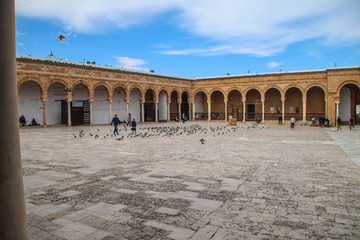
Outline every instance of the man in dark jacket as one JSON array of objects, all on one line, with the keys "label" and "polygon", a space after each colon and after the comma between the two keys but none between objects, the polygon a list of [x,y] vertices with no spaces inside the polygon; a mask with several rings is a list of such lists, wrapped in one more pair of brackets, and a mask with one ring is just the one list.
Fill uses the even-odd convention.
[{"label": "man in dark jacket", "polygon": [[117,135],[119,135],[117,127],[119,123],[120,124],[121,123],[118,117],[117,118],[117,114],[115,114],[115,116],[112,120],[111,124],[110,124],[111,126],[114,122],[114,134],[115,136],[117,132]]}]

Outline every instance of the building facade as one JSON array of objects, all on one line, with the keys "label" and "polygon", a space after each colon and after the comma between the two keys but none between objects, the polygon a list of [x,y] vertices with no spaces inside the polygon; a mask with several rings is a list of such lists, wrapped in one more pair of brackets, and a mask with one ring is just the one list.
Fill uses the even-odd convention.
[{"label": "building facade", "polygon": [[109,124],[114,114],[118,115],[121,121],[125,121],[129,113],[139,122],[149,122],[172,121],[177,115],[180,119],[184,114],[190,120],[226,121],[231,117],[244,122],[260,119],[265,123],[277,123],[279,118],[286,122],[292,117],[296,118],[298,123],[309,122],[313,118],[325,117],[330,120],[330,124],[334,125],[338,115],[346,123],[351,116],[359,122],[360,112],[360,67],[339,67],[322,70],[315,70],[238,75],[203,78],[185,78],[155,73],[102,66],[94,64],[63,61],[50,54],[47,58],[17,56],[18,111],[20,116],[24,114],[28,125],[34,117],[40,125],[84,125]]}]

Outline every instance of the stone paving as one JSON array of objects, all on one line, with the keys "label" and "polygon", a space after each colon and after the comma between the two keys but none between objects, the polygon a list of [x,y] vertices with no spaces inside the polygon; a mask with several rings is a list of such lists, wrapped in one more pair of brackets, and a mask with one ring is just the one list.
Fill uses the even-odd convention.
[{"label": "stone paving", "polygon": [[[360,131],[350,131],[345,127],[339,132],[329,129],[297,125],[294,130],[287,126],[240,124],[236,127],[226,126],[225,122],[187,122],[180,123],[144,124],[138,126],[137,135],[131,135],[123,127],[120,136],[113,137],[109,126],[58,128],[33,128],[20,130],[29,235],[31,239],[108,239],[213,239],[360,239]],[[170,135],[164,132],[165,128],[172,131]]]}]

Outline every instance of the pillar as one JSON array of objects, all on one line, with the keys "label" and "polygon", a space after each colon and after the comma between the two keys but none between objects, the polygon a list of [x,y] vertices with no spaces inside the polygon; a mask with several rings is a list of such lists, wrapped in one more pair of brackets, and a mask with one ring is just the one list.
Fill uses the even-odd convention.
[{"label": "pillar", "polygon": [[325,101],[325,118],[328,118],[328,100],[327,99],[323,100]]},{"label": "pillar", "polygon": [[112,120],[112,100],[108,100],[109,106],[109,124],[111,124]]},{"label": "pillar", "polygon": [[340,102],[338,101],[335,102],[336,106],[336,120],[339,116],[339,106]]},{"label": "pillar", "polygon": [[303,123],[306,123],[306,99],[303,99]]},{"label": "pillar", "polygon": [[46,123],[46,103],[47,99],[42,99],[43,107],[43,127],[45,128],[47,124]]},{"label": "pillar", "polygon": [[191,111],[192,113],[191,109],[192,111],[191,107],[191,103],[189,102],[188,102],[189,116],[188,115],[189,119],[187,120],[191,120],[192,119],[191,116]]},{"label": "pillar", "polygon": [[141,122],[145,123],[143,122],[145,122],[144,115],[144,102],[141,102]]},{"label": "pillar", "polygon": [[0,239],[6,240],[19,239],[28,239],[24,196],[22,167],[20,147],[19,124],[18,117],[16,66],[15,39],[15,19],[14,0],[0,1],[0,22],[2,23],[0,27],[0,77],[1,81],[0,96],[0,116],[7,116],[1,118],[0,121],[2,128],[0,128],[0,137],[1,141],[0,148],[0,218]]},{"label": "pillar", "polygon": [[181,119],[181,102],[178,103],[179,119]]},{"label": "pillar", "polygon": [[241,101],[243,102],[243,122],[247,121],[246,120],[246,101],[245,100]]},{"label": "pillar", "polygon": [[226,115],[228,115],[227,111],[228,113],[227,101],[224,101],[225,105],[225,120],[226,122],[228,120],[228,116]]},{"label": "pillar", "polygon": [[90,117],[89,115],[90,119],[90,126],[94,125],[93,124],[93,110],[92,112],[93,99],[89,99],[88,102],[89,100],[89,107]]},{"label": "pillar", "polygon": [[262,106],[262,122],[265,122],[265,118],[263,117],[265,116],[264,113],[265,115],[264,106],[265,100],[261,100]]},{"label": "pillar", "polygon": [[73,100],[69,99],[66,99],[67,103],[68,117],[68,125],[70,128],[71,124],[71,101]]},{"label": "pillar", "polygon": [[158,102],[155,102],[155,122],[158,122]]},{"label": "pillar", "polygon": [[[129,102],[130,101],[126,100],[126,120],[129,115]],[[132,120],[133,119],[129,120],[132,121]]]},{"label": "pillar", "polygon": [[285,119],[285,100],[281,100],[282,104],[282,123],[284,123]]},{"label": "pillar", "polygon": [[168,121],[172,120],[170,118],[170,102],[167,102],[167,121]]},{"label": "pillar", "polygon": [[208,101],[208,121],[211,121],[211,103],[212,102]]},{"label": "pillar", "polygon": [[192,115],[192,119],[195,120],[195,102],[193,102],[192,105],[192,110],[193,108]]}]

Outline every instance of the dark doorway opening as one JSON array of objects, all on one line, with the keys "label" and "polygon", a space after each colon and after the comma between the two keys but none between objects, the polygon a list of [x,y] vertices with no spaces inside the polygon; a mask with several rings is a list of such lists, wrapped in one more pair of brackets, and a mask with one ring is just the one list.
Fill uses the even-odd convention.
[{"label": "dark doorway opening", "polygon": [[255,120],[255,104],[248,104],[247,106],[248,120]]}]

